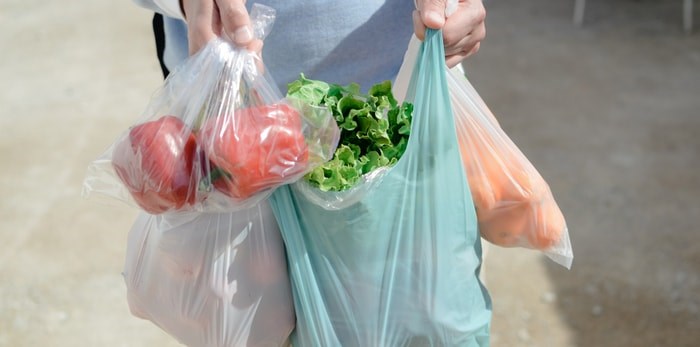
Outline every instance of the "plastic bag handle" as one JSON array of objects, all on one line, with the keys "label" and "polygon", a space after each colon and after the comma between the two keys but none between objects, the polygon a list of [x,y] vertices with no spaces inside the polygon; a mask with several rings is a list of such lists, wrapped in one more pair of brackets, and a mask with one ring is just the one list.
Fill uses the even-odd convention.
[{"label": "plastic bag handle", "polygon": [[252,23],[254,36],[260,40],[264,40],[271,30],[276,17],[276,10],[271,7],[259,3],[255,3],[252,7],[250,13],[250,18]]}]

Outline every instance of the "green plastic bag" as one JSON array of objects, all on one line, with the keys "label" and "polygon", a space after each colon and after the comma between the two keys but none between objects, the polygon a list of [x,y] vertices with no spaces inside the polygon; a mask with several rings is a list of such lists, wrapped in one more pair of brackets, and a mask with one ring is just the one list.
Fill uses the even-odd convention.
[{"label": "green plastic bag", "polygon": [[407,149],[397,164],[363,184],[354,196],[339,207],[336,193],[313,192],[301,182],[279,188],[272,195],[271,204],[285,241],[297,321],[292,338],[294,346],[488,346],[491,315],[490,297],[478,277],[481,264],[481,247],[474,207],[461,160],[446,81],[442,32],[428,30],[411,77],[406,100],[415,103],[412,130]]}]

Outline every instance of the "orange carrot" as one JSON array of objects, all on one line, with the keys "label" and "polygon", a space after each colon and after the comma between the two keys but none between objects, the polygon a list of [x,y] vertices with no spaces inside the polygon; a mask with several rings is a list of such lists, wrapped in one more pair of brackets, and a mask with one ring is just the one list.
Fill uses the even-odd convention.
[{"label": "orange carrot", "polygon": [[494,133],[494,129],[503,132],[492,117],[490,124],[482,125],[475,121],[462,119],[456,123],[461,155],[475,206],[481,237],[494,244],[506,247],[524,247],[545,250],[555,245],[560,239],[566,227],[563,215],[555,202],[547,184],[526,158],[508,138]]}]

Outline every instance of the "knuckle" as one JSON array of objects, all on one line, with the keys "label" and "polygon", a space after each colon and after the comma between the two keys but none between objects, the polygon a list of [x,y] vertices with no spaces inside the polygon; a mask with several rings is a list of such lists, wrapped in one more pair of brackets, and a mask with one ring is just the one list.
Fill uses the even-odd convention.
[{"label": "knuckle", "polygon": [[472,33],[473,37],[474,40],[478,42],[479,42],[485,39],[486,35],[486,31],[484,26],[480,26],[479,28]]},{"label": "knuckle", "polygon": [[453,32],[449,32],[445,31],[444,33],[443,31],[443,42],[445,46],[449,47],[453,46],[457,44],[461,41],[462,37]]},{"label": "knuckle", "polygon": [[470,54],[474,54],[478,52],[480,48],[481,44],[482,43],[477,43],[472,49],[470,52]]},{"label": "knuckle", "polygon": [[444,9],[446,5],[446,0],[414,0],[414,4],[415,6],[419,11],[434,10]]},{"label": "knuckle", "polygon": [[475,20],[476,22],[480,23],[485,21],[486,17],[486,11],[484,7],[482,6],[481,6],[474,12]]},{"label": "knuckle", "polygon": [[221,9],[223,15],[226,19],[232,23],[239,24],[243,24],[247,22],[248,18],[248,13],[243,3],[229,3],[225,7]]}]

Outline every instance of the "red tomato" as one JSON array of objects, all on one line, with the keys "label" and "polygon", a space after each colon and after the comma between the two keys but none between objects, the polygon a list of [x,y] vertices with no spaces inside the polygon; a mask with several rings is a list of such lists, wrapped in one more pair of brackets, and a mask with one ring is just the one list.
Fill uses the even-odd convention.
[{"label": "red tomato", "polygon": [[139,206],[149,213],[156,214],[183,207],[194,203],[197,188],[196,175],[192,175],[194,157],[197,146],[194,134],[180,119],[174,116],[163,116],[157,120],[144,123],[133,127],[125,138],[115,147],[112,158],[112,164],[118,176],[126,186]]},{"label": "red tomato", "polygon": [[288,182],[293,177],[304,173],[307,168],[308,150],[302,131],[301,115],[293,108],[283,103],[237,110],[231,115],[208,119],[202,127],[198,135],[205,154],[214,166],[225,173],[214,182],[214,186],[225,194],[238,199],[244,199],[266,189]]}]

